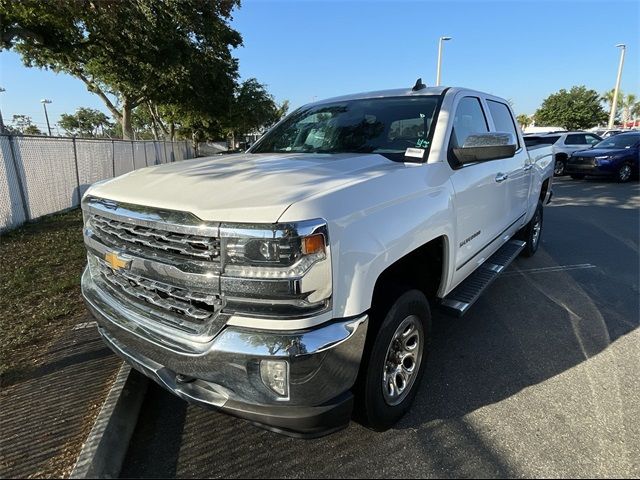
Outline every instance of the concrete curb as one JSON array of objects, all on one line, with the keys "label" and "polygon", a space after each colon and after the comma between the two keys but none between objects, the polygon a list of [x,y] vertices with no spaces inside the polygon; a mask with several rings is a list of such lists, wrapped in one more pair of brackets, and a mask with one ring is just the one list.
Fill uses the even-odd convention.
[{"label": "concrete curb", "polygon": [[148,385],[148,379],[134,370],[128,364],[123,363],[98,415],[90,433],[83,446],[70,477],[74,479],[95,478],[117,478],[120,472]]}]

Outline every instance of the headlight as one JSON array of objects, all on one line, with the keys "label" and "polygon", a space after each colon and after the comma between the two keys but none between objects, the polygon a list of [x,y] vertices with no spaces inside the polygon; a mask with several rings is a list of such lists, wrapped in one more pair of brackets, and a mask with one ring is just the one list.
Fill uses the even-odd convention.
[{"label": "headlight", "polygon": [[222,262],[221,290],[227,301],[227,310],[239,314],[286,317],[313,315],[329,309],[332,290],[331,271],[327,225],[323,219],[302,222],[270,225],[221,224],[220,231]]}]

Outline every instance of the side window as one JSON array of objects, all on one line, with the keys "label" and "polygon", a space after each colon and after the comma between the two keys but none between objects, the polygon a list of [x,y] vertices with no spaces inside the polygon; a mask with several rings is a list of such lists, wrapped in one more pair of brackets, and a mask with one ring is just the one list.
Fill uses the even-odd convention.
[{"label": "side window", "polygon": [[597,137],[596,136],[587,134],[588,135],[585,135],[586,140],[586,144],[593,145],[594,145],[600,142],[601,140]]},{"label": "side window", "polygon": [[516,125],[508,106],[503,103],[491,100],[487,100],[488,107],[494,122],[495,126],[497,132],[504,132],[513,134],[519,148],[519,140],[516,128]]},{"label": "side window", "polygon": [[571,134],[566,137],[565,141],[565,145],[583,145],[587,143],[585,139],[585,135],[583,134]]},{"label": "side window", "polygon": [[454,119],[450,142],[450,148],[456,148],[464,146],[465,141],[469,135],[480,133],[488,133],[489,131],[487,122],[479,99],[475,97],[464,97],[459,103],[457,107]]}]

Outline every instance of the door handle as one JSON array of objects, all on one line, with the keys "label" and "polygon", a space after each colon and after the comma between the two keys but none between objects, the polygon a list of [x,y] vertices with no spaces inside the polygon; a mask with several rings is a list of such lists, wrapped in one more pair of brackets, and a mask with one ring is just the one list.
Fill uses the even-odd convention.
[{"label": "door handle", "polygon": [[508,178],[508,174],[500,173],[496,175],[495,180],[496,182],[500,183],[504,181]]},{"label": "door handle", "polygon": [[525,165],[523,169],[524,171],[528,171],[532,169],[533,168],[533,164],[527,164],[529,165]]}]

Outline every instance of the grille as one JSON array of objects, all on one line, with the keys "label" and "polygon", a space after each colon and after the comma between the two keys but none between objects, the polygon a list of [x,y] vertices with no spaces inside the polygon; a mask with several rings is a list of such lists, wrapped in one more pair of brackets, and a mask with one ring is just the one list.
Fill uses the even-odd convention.
[{"label": "grille", "polygon": [[99,215],[92,215],[91,220],[91,226],[96,235],[103,240],[112,245],[122,246],[135,251],[137,246],[153,250],[157,250],[184,257],[206,261],[214,261],[220,258],[220,243],[218,238],[170,232],[158,229],[129,223],[104,217]]},{"label": "grille", "polygon": [[595,159],[591,157],[577,157],[576,159],[576,163],[578,164],[585,165],[595,165]]},{"label": "grille", "polygon": [[202,324],[217,314],[221,308],[222,304],[220,297],[214,294],[194,291],[187,289],[173,286],[122,270],[114,270],[99,259],[98,266],[101,276],[109,288],[117,293],[125,295],[137,303],[148,304],[161,310],[172,314],[176,319],[198,324]]}]

